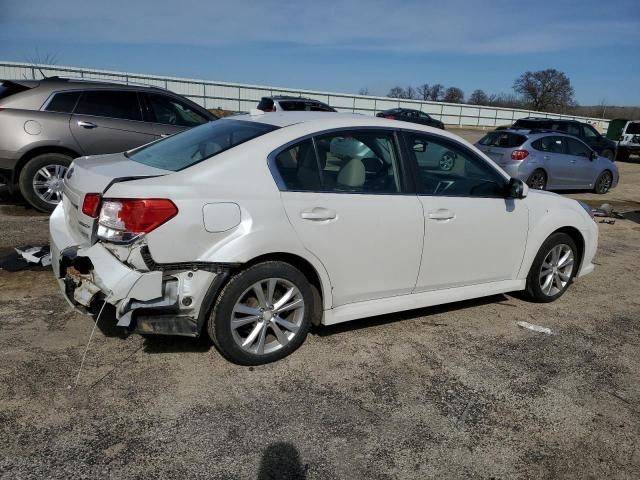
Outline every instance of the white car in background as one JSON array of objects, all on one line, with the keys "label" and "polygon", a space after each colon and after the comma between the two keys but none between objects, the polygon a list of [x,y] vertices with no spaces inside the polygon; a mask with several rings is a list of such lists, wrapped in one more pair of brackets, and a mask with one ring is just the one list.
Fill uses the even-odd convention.
[{"label": "white car in background", "polygon": [[302,344],[312,323],[329,325],[364,317],[524,289],[533,301],[550,302],[561,296],[574,278],[592,272],[599,230],[587,210],[577,202],[548,192],[530,191],[521,180],[512,179],[474,146],[445,131],[415,124],[351,114],[287,112],[238,116],[213,122],[124,153],[75,160],[65,180],[63,200],[51,216],[50,229],[54,272],[68,301],[75,306],[90,310],[107,302],[115,307],[118,324],[138,332],[197,336],[207,331],[223,356],[239,364],[259,364],[281,359]]}]

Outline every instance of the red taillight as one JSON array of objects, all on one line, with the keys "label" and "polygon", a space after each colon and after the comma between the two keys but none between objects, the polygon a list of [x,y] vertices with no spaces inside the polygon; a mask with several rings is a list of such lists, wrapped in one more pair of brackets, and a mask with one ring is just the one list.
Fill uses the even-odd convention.
[{"label": "red taillight", "polygon": [[98,236],[106,240],[117,241],[130,241],[141,234],[148,233],[157,228],[172,218],[179,212],[173,201],[166,199],[105,199],[102,203],[99,220]]},{"label": "red taillight", "polygon": [[530,153],[526,150],[513,150],[511,154],[511,159],[517,161],[519,161],[525,159],[529,154]]},{"label": "red taillight", "polygon": [[90,217],[95,218],[97,217],[100,209],[101,195],[98,193],[89,193],[85,195],[82,207],[82,213]]}]

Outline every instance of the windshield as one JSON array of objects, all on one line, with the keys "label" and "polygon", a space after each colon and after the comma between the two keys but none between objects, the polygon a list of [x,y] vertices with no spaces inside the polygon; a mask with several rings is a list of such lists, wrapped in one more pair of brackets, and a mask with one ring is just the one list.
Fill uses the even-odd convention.
[{"label": "windshield", "polygon": [[278,127],[267,124],[235,120],[217,120],[166,138],[126,153],[128,158],[140,163],[157,168],[173,171],[178,171],[184,169],[245,142],[277,129]]}]

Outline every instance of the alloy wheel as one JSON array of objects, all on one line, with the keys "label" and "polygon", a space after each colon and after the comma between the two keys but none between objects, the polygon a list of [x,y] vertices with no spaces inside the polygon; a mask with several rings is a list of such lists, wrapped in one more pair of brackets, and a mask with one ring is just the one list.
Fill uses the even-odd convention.
[{"label": "alloy wheel", "polygon": [[263,355],[277,351],[291,342],[298,332],[302,324],[305,312],[305,304],[300,290],[290,281],[280,278],[268,278],[255,283],[240,296],[232,311],[231,328],[233,339],[240,348],[252,354]]},{"label": "alloy wheel", "polygon": [[611,186],[612,180],[611,174],[608,172],[603,172],[599,178],[598,178],[596,187],[598,192],[603,193],[604,193],[608,192]]},{"label": "alloy wheel", "polygon": [[32,182],[34,191],[39,198],[46,203],[54,205],[61,201],[64,183],[64,178],[67,171],[67,166],[56,164],[49,164],[38,169],[33,178]]},{"label": "alloy wheel", "polygon": [[527,182],[528,186],[533,189],[544,190],[546,182],[546,178],[544,173],[540,171],[537,171],[532,173]]},{"label": "alloy wheel", "polygon": [[574,255],[573,251],[569,245],[563,244],[558,244],[553,247],[545,257],[540,268],[539,279],[540,288],[543,293],[548,296],[554,296],[561,292],[567,285],[570,280],[574,264]]}]

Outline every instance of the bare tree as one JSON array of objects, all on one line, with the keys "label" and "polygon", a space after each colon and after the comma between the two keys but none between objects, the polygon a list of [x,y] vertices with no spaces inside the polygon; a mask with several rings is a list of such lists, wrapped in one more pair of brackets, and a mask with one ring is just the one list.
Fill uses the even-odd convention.
[{"label": "bare tree", "polygon": [[473,91],[468,100],[468,103],[475,105],[489,105],[489,97],[482,89],[477,89]]},{"label": "bare tree", "polygon": [[429,100],[434,101],[441,101],[444,95],[444,85],[438,83],[431,86],[429,93]]},{"label": "bare tree", "polygon": [[401,98],[410,99],[416,99],[418,98],[417,93],[414,87],[410,86],[406,87],[404,91],[404,96]]},{"label": "bare tree", "polygon": [[446,89],[443,100],[450,103],[462,103],[464,100],[464,92],[460,88],[456,87],[450,87]]},{"label": "bare tree", "polygon": [[527,71],[515,80],[513,87],[514,91],[522,96],[524,101],[533,109],[543,111],[552,111],[562,112],[574,104],[573,98],[574,90],[569,79],[566,74],[555,69],[547,69],[534,72]]},{"label": "bare tree", "polygon": [[359,90],[359,95],[368,96],[370,95],[368,87],[364,87]]},{"label": "bare tree", "polygon": [[394,86],[396,87],[391,88],[387,94],[387,97],[394,98],[404,98],[404,88],[399,86]]},{"label": "bare tree", "polygon": [[430,94],[430,90],[431,92],[430,86],[427,82],[423,84],[416,87],[416,91],[418,99],[423,100],[429,100]]}]

